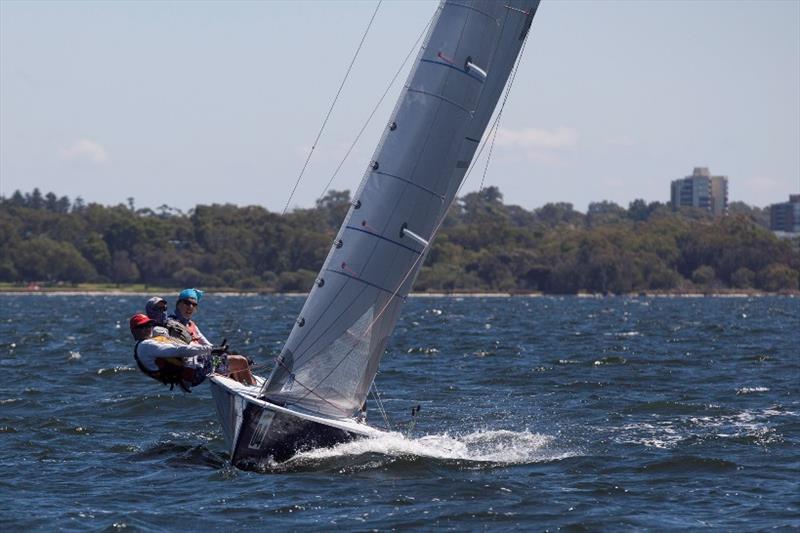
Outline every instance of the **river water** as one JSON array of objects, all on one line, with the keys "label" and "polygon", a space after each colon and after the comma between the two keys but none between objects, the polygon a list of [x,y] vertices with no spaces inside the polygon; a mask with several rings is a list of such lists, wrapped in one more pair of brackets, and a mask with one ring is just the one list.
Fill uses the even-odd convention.
[{"label": "river water", "polygon": [[[173,392],[140,374],[134,365],[127,317],[143,308],[146,296],[0,295],[0,480],[0,528],[4,530],[215,530],[280,528],[289,530],[427,528],[462,530],[583,530],[713,528],[728,530],[800,526],[800,299],[787,297],[727,298],[528,298],[409,298],[376,380],[394,436],[305,452],[287,463],[248,473],[230,467],[207,383],[188,394]],[[209,296],[202,300],[197,320],[212,342],[227,337],[231,345],[266,367],[278,352],[304,300],[286,296]],[[422,408],[410,437],[403,436],[415,404]],[[373,400],[369,417],[376,426],[386,425]]]}]

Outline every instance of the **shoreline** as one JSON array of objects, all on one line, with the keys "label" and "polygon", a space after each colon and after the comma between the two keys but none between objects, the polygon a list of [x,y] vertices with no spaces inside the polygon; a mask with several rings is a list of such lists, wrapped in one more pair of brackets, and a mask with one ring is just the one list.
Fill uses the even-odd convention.
[{"label": "shoreline", "polygon": [[[609,294],[580,292],[576,294],[565,294],[534,292],[413,292],[408,295],[412,298],[509,298],[570,297],[596,299],[611,297],[634,298],[642,297],[649,298],[696,298],[709,297],[732,298],[744,298],[774,296],[795,297],[800,296],[800,291],[767,292],[755,290],[744,290],[726,289],[728,290],[688,291],[640,291],[622,294]],[[173,288],[155,287],[151,289],[131,288],[99,288],[95,287],[83,289],[79,288],[41,287],[36,289],[0,287],[0,297],[10,295],[33,296],[135,296],[169,295],[180,290]],[[280,292],[222,290],[216,291],[207,289],[206,294],[225,297],[234,296],[266,296],[305,297],[308,292]]]}]

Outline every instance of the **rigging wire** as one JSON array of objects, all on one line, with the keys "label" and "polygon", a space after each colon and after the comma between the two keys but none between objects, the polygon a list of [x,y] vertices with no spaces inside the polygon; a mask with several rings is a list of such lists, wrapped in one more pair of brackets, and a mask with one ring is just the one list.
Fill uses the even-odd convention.
[{"label": "rigging wire", "polygon": [[420,34],[391,80],[386,89],[376,104],[339,164],[318,199],[318,201],[322,199],[330,187],[333,181],[338,174],[347,159],[357,143],[376,113],[378,109],[389,92],[411,56],[417,48],[418,43],[426,33],[436,14],[435,12]]},{"label": "rigging wire", "polygon": [[[282,360],[278,360],[278,364],[283,367],[292,378],[293,382],[298,384],[305,389],[309,393],[331,406],[336,410],[341,412],[347,415],[351,415],[350,411],[345,410],[318,394],[314,389],[310,388],[304,384],[300,381],[293,377],[292,369],[287,366]],[[268,384],[268,381],[265,381],[262,387],[262,392],[259,394],[262,395]]]},{"label": "rigging wire", "polygon": [[380,412],[388,430],[392,432],[392,427],[382,401],[380,397],[380,394],[374,380],[372,382],[371,390],[373,397],[376,401],[379,411]]},{"label": "rigging wire", "polygon": [[327,123],[332,113],[334,107],[348,78],[353,66],[376,16],[383,0],[379,0],[353,57],[342,81],[314,141],[303,166],[297,178],[289,197],[281,215],[285,215],[302,177],[308,165],[312,155]]},{"label": "rigging wire", "polygon": [[482,192],[484,187],[484,183],[491,159],[499,126],[499,121],[502,114],[502,108],[497,117],[490,133],[491,139],[492,139],[484,168],[478,192]]},{"label": "rigging wire", "polygon": [[[496,138],[497,133],[499,129],[499,123],[501,118],[518,70],[519,65],[521,61],[527,41],[527,35],[521,47],[516,63],[512,72],[511,78],[505,93],[503,101],[494,122],[490,133],[492,140],[483,173],[479,190],[479,192],[482,191],[485,179],[491,159]],[[466,177],[464,181],[466,183]]]}]

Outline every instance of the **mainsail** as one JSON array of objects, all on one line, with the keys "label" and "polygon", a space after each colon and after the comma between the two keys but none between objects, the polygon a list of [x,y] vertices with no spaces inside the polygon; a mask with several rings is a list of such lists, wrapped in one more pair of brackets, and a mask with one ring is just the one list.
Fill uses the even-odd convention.
[{"label": "mainsail", "polygon": [[403,303],[423,263],[429,244],[456,194],[518,56],[540,0],[445,0],[440,4],[413,69],[380,142],[353,199],[353,203],[262,393],[272,401],[337,418],[353,417],[363,405]]}]

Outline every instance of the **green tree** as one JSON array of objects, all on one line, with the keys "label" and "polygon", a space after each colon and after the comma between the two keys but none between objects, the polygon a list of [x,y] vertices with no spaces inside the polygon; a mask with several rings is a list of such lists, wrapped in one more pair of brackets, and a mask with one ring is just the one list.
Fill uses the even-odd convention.
[{"label": "green tree", "polygon": [[731,286],[738,288],[751,288],[753,285],[755,277],[755,273],[748,268],[744,267],[739,267],[734,273],[731,277]]},{"label": "green tree", "polygon": [[710,266],[706,265],[702,265],[694,270],[692,274],[692,280],[695,284],[705,286],[709,285],[713,282],[715,278],[715,274],[714,269]]},{"label": "green tree", "polygon": [[119,250],[114,252],[110,271],[110,277],[118,286],[122,283],[132,283],[140,280],[140,274],[138,266],[130,259],[128,251],[124,250]]},{"label": "green tree", "polygon": [[758,287],[766,291],[775,292],[785,290],[798,290],[799,272],[784,264],[776,263],[772,263],[758,272],[757,279],[757,283]]}]

